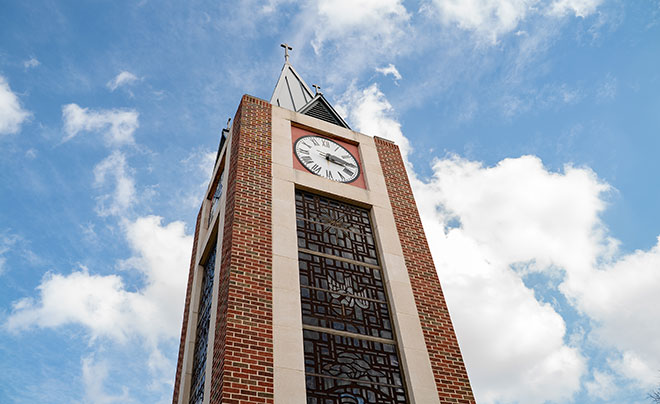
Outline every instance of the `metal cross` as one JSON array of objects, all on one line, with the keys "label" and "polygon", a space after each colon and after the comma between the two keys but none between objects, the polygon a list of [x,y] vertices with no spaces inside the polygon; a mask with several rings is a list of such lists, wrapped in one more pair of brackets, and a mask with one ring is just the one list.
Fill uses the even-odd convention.
[{"label": "metal cross", "polygon": [[321,90],[320,92],[321,87],[315,84],[314,84],[311,86],[315,88],[316,95],[317,94],[322,94]]},{"label": "metal cross", "polygon": [[289,58],[289,54],[288,51],[293,49],[292,48],[292,47],[285,43],[282,43],[280,46],[284,48],[285,52],[285,62],[288,62]]}]

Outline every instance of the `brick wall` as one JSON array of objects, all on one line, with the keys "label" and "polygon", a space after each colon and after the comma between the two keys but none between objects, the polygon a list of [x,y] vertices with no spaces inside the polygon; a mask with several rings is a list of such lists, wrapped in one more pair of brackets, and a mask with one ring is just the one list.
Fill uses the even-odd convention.
[{"label": "brick wall", "polygon": [[194,272],[196,268],[196,254],[198,241],[200,221],[202,214],[202,206],[197,216],[194,236],[190,266],[183,315],[182,329],[180,338],[180,342],[173,395],[173,404],[178,402],[182,380],[182,375],[183,359],[186,341],[186,334],[189,315],[189,310],[194,276]]},{"label": "brick wall", "polygon": [[376,147],[385,177],[386,184],[414,295],[427,348],[430,358],[439,397],[441,403],[475,403],[471,387],[438,277],[423,229],[406,171],[398,146],[391,142],[380,138],[375,138]]},{"label": "brick wall", "polygon": [[273,403],[272,291],[271,175],[271,104],[245,94],[235,116],[232,132],[222,247],[222,254],[219,281],[219,292],[213,356],[210,403],[214,404]]}]

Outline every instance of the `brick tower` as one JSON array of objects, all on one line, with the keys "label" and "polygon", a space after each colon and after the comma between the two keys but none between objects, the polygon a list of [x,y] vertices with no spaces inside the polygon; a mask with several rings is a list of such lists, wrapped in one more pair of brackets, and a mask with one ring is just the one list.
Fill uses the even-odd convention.
[{"label": "brick tower", "polygon": [[223,131],[213,175],[196,224],[172,404],[266,403],[287,404],[307,403],[386,404],[474,403],[470,384],[398,147],[390,141],[352,131],[317,88],[314,94],[289,62],[288,48],[285,44],[285,63],[270,102],[244,95],[231,125]]}]

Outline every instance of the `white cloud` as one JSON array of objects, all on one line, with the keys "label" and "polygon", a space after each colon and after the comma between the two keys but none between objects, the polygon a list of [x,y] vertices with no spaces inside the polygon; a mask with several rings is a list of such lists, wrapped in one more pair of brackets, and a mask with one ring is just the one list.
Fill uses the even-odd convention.
[{"label": "white cloud", "polygon": [[35,326],[45,328],[57,327],[69,324],[80,324],[87,328],[92,338],[105,337],[121,342],[132,336],[140,336],[154,343],[163,338],[176,337],[179,331],[186,282],[192,238],[185,234],[183,222],[173,222],[163,226],[161,217],[147,215],[125,225],[126,238],[134,255],[121,263],[126,270],[134,270],[144,277],[144,286],[134,291],[127,289],[120,275],[99,275],[91,273],[86,266],[67,275],[48,272],[38,287],[39,295],[37,299],[25,298],[14,303],[12,312],[5,325],[11,330],[20,330]]},{"label": "white cloud", "polygon": [[376,71],[386,76],[388,75],[392,75],[395,81],[401,80],[402,76],[394,65],[390,63],[389,65],[384,67],[378,68],[376,68]]},{"label": "white cloud", "polygon": [[380,90],[376,84],[374,84],[362,90],[358,90],[352,85],[342,97],[337,107],[339,113],[346,117],[363,133],[373,136],[377,136],[391,140],[398,144],[405,159],[412,150],[407,138],[402,135],[400,123],[394,118],[394,111],[391,105]]},{"label": "white cloud", "polygon": [[594,371],[593,376],[593,380],[584,383],[589,395],[603,400],[607,400],[616,392],[617,388],[614,376],[609,373],[598,371]]},{"label": "white cloud", "polygon": [[14,134],[19,132],[23,123],[31,116],[30,112],[23,109],[17,96],[12,91],[5,77],[0,75],[0,135],[10,134]]},{"label": "white cloud", "polygon": [[365,70],[373,70],[377,65],[383,63],[378,61],[403,53],[411,48],[401,45],[412,33],[410,22],[411,17],[401,0],[319,0],[302,4],[300,10],[291,24],[296,27],[291,43],[300,47],[309,43],[317,55],[324,55],[324,59],[333,58],[333,69],[325,74],[325,88],[329,89],[337,83],[344,82],[346,77],[353,77]]},{"label": "white cloud", "polygon": [[82,108],[76,104],[69,104],[62,107],[62,116],[64,123],[64,130],[66,134],[63,141],[68,141],[83,131],[92,132],[102,132],[105,140],[108,145],[115,146],[134,143],[133,133],[139,127],[138,112],[134,110],[124,110],[120,109],[104,110],[90,110],[87,108]]},{"label": "white cloud", "polygon": [[23,64],[25,69],[33,68],[39,66],[41,63],[35,58],[33,57],[28,60],[24,61]]},{"label": "white cloud", "polygon": [[136,198],[135,183],[130,171],[131,170],[126,161],[125,155],[116,150],[94,167],[95,185],[99,187],[106,185],[110,176],[114,181],[114,187],[111,193],[98,197],[98,203],[97,210],[99,214],[103,216],[112,215],[119,215],[125,213],[127,209],[131,207]]},{"label": "white cloud", "polygon": [[108,364],[102,361],[96,363],[92,356],[83,359],[82,364],[82,375],[85,391],[85,398],[84,403],[97,404],[125,403],[134,402],[129,396],[127,387],[122,387],[122,395],[114,395],[108,394],[105,390],[104,383],[108,376]]},{"label": "white cloud", "polygon": [[316,4],[315,37],[312,42],[315,49],[318,53],[326,40],[342,37],[361,38],[371,42],[361,42],[361,44],[370,43],[375,40],[381,45],[391,45],[394,39],[402,33],[403,26],[409,19],[409,14],[400,0],[319,0]]},{"label": "white cloud", "polygon": [[642,386],[649,388],[657,383],[657,371],[660,367],[660,341],[653,336],[660,335],[660,323],[651,320],[660,316],[660,237],[658,243],[648,251],[637,251],[621,257],[613,262],[583,271],[570,271],[560,289],[574,302],[577,308],[592,319],[594,328],[592,339],[598,344],[616,349],[619,353],[611,358],[611,364],[620,375],[634,380]]},{"label": "white cloud", "polygon": [[583,18],[593,13],[602,2],[602,0],[555,0],[550,5],[547,12],[552,15],[562,16],[572,12],[577,17],[581,17]]},{"label": "white cloud", "polygon": [[435,10],[445,25],[454,24],[464,30],[471,31],[492,44],[496,43],[500,37],[506,34],[517,32],[521,23],[530,17],[546,14],[552,17],[562,17],[570,13],[583,18],[595,12],[602,0],[555,0],[546,7],[543,1],[535,0],[431,0]]},{"label": "white cloud", "polygon": [[[518,159],[507,159],[492,167],[486,168],[477,163],[455,157],[438,161],[433,166],[434,176],[428,183],[413,179],[415,192],[431,248],[468,368],[478,402],[490,403],[503,402],[538,403],[567,400],[580,389],[580,380],[586,369],[586,362],[579,349],[566,343],[566,327],[563,319],[549,304],[540,302],[511,267],[514,263],[525,262],[538,269],[554,263],[564,252],[570,258],[581,260],[581,248],[588,242],[594,229],[593,214],[588,208],[599,208],[599,201],[591,194],[603,192],[600,183],[590,184],[591,173],[569,168],[565,174],[548,173],[537,158],[528,156]],[[570,213],[573,202],[579,207]]]},{"label": "white cloud", "polygon": [[[614,389],[596,389],[612,380],[614,374],[647,389],[657,382],[657,370],[660,366],[660,344],[654,336],[660,335],[660,324],[651,320],[660,316],[660,242],[650,250],[621,254],[618,241],[610,237],[600,216],[606,208],[605,197],[612,188],[589,169],[566,165],[561,172],[550,172],[535,155],[505,159],[491,167],[455,156],[434,161],[432,178],[424,181],[418,179],[409,163],[409,172],[420,212],[478,402],[536,403],[569,401],[582,388],[601,398],[615,394]],[[387,137],[400,144],[404,156],[408,155],[409,147],[387,98],[373,85],[363,90],[351,89],[344,97],[344,105],[357,129],[367,134]],[[567,335],[565,321],[554,308],[523,283],[523,277],[532,272],[538,272],[550,277],[552,293],[562,293],[578,313],[591,323],[591,331],[583,337],[580,326],[574,335]],[[592,350],[596,346],[609,356],[606,365],[588,364],[581,350],[586,342]],[[594,376],[589,380],[584,378],[588,370]]]},{"label": "white cloud", "polygon": [[[120,274],[103,275],[95,274],[84,266],[68,274],[47,273],[37,288],[38,296],[34,298],[25,298],[14,302],[12,311],[3,327],[16,332],[34,327],[45,328],[54,328],[77,324],[87,330],[92,341],[102,338],[121,343],[137,337],[150,351],[149,367],[157,381],[170,380],[172,366],[164,366],[158,344],[166,340],[175,339],[179,335],[192,241],[192,237],[185,234],[183,222],[173,222],[163,226],[161,217],[147,216],[124,224],[126,238],[133,253],[132,257],[119,264],[126,271],[135,271],[143,280],[143,286],[128,288]],[[95,366],[89,361],[86,366],[90,371],[86,380],[90,392],[103,396],[100,381],[93,378]]]},{"label": "white cloud", "polygon": [[434,5],[439,13],[444,24],[455,24],[462,29],[472,31],[494,43],[503,34],[513,32],[522,20],[532,11],[538,0],[433,0]]},{"label": "white cloud", "polygon": [[114,78],[105,85],[112,91],[116,90],[118,87],[132,84],[138,80],[138,77],[131,73],[127,71],[122,71]]}]

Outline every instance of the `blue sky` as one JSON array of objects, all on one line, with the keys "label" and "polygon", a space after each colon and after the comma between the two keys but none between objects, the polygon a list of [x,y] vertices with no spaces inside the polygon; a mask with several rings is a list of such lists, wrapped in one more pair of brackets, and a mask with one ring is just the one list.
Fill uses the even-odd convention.
[{"label": "blue sky", "polygon": [[327,97],[355,130],[396,140],[406,156],[416,197],[478,402],[483,403],[645,403],[647,393],[660,384],[660,302],[659,191],[656,178],[660,166],[660,2],[608,0],[431,0],[416,2],[393,0],[178,2],[176,1],[0,2],[0,372],[0,401],[10,403],[145,403],[170,401],[194,220],[212,168],[221,129],[245,92],[269,100],[283,62],[281,41],[293,45],[291,61],[307,82],[319,84]]}]

